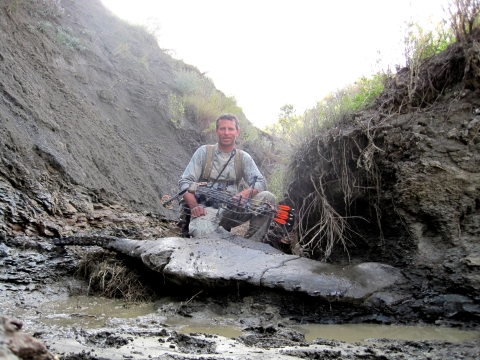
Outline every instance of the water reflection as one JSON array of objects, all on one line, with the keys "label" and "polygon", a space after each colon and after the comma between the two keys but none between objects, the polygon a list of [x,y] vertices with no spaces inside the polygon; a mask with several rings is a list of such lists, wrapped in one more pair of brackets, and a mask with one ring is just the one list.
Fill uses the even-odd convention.
[{"label": "water reflection", "polygon": [[113,318],[124,319],[134,318],[157,312],[156,311],[154,304],[150,303],[128,304],[120,300],[86,296],[75,296],[63,301],[51,302],[43,305],[40,314],[39,322],[40,321],[48,325],[71,326],[76,326],[86,328],[92,328],[104,326],[106,321]]},{"label": "water reflection", "polygon": [[365,324],[350,324],[334,325],[309,324],[305,325],[297,325],[292,327],[303,333],[304,333],[307,341],[311,341],[317,338],[336,340],[352,343],[357,342],[363,342],[367,339],[375,338],[379,339],[383,338],[401,340],[442,340],[454,342],[460,342],[472,339],[480,339],[480,332],[476,331],[463,331],[458,329],[427,326],[409,326],[387,325]]}]

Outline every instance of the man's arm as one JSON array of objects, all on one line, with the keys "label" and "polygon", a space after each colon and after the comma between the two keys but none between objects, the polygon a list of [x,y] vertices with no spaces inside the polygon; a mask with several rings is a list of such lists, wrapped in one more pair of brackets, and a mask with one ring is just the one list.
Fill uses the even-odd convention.
[{"label": "man's arm", "polygon": [[248,188],[240,192],[233,197],[234,201],[238,204],[238,200],[241,199],[240,204],[240,205],[242,208],[245,204],[251,193],[252,198],[258,194],[260,192],[256,189],[253,189],[253,193],[251,187]]},{"label": "man's arm", "polygon": [[179,181],[179,185],[180,191],[186,190],[191,184],[199,181],[202,175],[203,169],[206,159],[206,146],[204,145],[197,149],[190,160],[181,177]]},{"label": "man's arm", "polygon": [[267,190],[265,178],[263,176],[252,158],[249,154],[242,150],[242,176],[246,183],[250,186],[246,194],[250,194],[250,189],[255,177],[256,177],[254,188],[255,188],[253,196],[260,192]]},{"label": "man's arm", "polygon": [[[237,203],[240,198],[241,200],[239,205],[243,207],[250,196],[252,197],[256,196],[260,192],[266,190],[266,183],[264,178],[253,160],[249,154],[242,150],[242,176],[249,186],[249,187],[235,195],[233,198]],[[253,192],[251,187],[254,180],[256,178],[254,187]]]},{"label": "man's arm", "polygon": [[202,206],[200,206],[196,200],[195,195],[191,193],[188,192],[184,194],[183,198],[185,202],[190,209],[191,213],[191,217],[194,218],[201,216],[208,214],[207,213],[206,209]]},{"label": "man's arm", "polygon": [[[191,184],[199,181],[203,171],[204,164],[206,160],[206,146],[202,146],[195,152],[181,177],[179,181],[179,186],[181,191],[187,189]],[[184,194],[183,198],[186,204],[190,209],[192,218],[207,214],[206,213],[206,209],[201,206],[199,206],[194,194],[190,193],[188,191]]]}]

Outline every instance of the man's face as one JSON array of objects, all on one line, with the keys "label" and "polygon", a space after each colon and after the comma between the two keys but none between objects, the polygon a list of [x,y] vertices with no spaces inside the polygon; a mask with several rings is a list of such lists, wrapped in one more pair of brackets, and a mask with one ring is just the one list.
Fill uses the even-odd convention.
[{"label": "man's face", "polygon": [[216,130],[219,145],[224,147],[228,147],[234,145],[236,139],[240,132],[240,129],[236,129],[235,121],[227,120],[219,120],[218,127]]}]

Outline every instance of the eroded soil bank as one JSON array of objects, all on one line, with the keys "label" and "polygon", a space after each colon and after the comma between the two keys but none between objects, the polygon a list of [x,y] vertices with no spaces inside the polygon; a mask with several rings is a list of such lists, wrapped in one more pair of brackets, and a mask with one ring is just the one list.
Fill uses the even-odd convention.
[{"label": "eroded soil bank", "polygon": [[[302,240],[305,255],[338,263],[377,261],[399,268],[408,279],[413,302],[397,304],[397,310],[404,308],[406,318],[417,311],[426,322],[441,323],[446,320],[480,322],[480,312],[480,81],[480,33],[477,29],[467,41],[453,44],[444,51],[418,64],[402,69],[392,77],[373,106],[358,113],[346,115],[336,127],[315,136],[300,149],[292,162],[293,179],[289,188],[290,199],[300,211],[303,225],[314,224],[319,228],[329,228],[335,240],[333,246],[325,240],[307,246],[315,231]],[[331,219],[344,219],[337,222]]]}]

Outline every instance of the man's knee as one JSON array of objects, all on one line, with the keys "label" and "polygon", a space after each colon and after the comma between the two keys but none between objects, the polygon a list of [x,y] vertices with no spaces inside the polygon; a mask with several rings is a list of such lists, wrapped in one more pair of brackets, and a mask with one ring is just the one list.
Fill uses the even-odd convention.
[{"label": "man's knee", "polygon": [[257,200],[264,202],[267,202],[273,205],[275,204],[276,200],[274,195],[270,192],[266,191],[263,191],[259,193],[254,197]]}]

